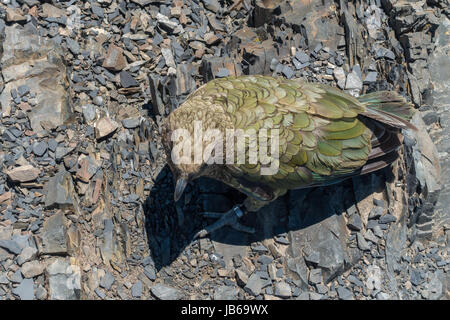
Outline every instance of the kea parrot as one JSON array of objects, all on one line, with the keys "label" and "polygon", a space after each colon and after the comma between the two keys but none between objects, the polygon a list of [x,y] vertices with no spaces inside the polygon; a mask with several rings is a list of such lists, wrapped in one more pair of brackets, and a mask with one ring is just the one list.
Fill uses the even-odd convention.
[{"label": "kea parrot", "polygon": [[[176,202],[180,198],[187,184],[195,179],[204,176],[218,180],[244,193],[247,197],[243,203],[236,205],[226,213],[204,212],[205,216],[219,219],[215,223],[199,231],[195,237],[203,237],[226,225],[241,231],[252,233],[255,229],[243,225],[238,221],[245,213],[257,211],[289,190],[335,184],[353,176],[366,174],[384,168],[396,160],[403,141],[401,129],[416,129],[409,121],[414,113],[414,107],[394,91],[382,91],[366,94],[356,98],[340,89],[328,85],[308,82],[300,79],[289,79],[258,75],[247,75],[215,79],[203,85],[189,95],[185,101],[164,119],[161,130],[163,144],[170,168],[176,181],[174,196]],[[244,147],[246,151],[244,161],[237,161],[236,153],[224,149],[234,150],[225,142],[220,144],[225,152],[214,148],[218,143],[212,138],[227,137],[226,130],[245,131],[251,129],[258,133],[265,129],[267,137],[272,138],[271,133],[277,132],[278,150],[271,143],[276,140],[267,139],[267,145],[278,152],[250,161],[249,146],[261,147],[258,135],[245,138]],[[174,133],[178,132],[195,136],[195,123],[201,123],[203,132],[213,130],[215,137],[193,139],[174,137]],[[275,162],[277,170],[269,174],[261,172],[268,159]],[[195,150],[210,150],[210,157],[204,155],[195,161]],[[183,149],[175,146],[183,145],[182,141],[189,143],[191,148]],[[231,154],[234,161],[225,161],[226,154]],[[175,148],[179,152],[178,157],[174,157]]]}]

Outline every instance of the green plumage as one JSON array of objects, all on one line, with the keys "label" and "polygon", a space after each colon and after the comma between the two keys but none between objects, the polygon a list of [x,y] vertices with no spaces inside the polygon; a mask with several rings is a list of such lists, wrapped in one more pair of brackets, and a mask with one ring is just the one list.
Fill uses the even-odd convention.
[{"label": "green plumage", "polygon": [[[229,122],[228,127],[245,130],[251,128],[258,130],[264,128],[269,130],[278,129],[280,150],[279,171],[272,175],[260,175],[261,164],[240,164],[216,166],[215,171],[210,171],[207,175],[220,179],[229,184],[256,198],[269,201],[286,190],[334,183],[360,172],[363,166],[369,161],[372,147],[373,129],[367,122],[378,122],[384,126],[401,128],[411,126],[406,123],[412,115],[413,108],[398,95],[392,92],[384,92],[368,94],[357,99],[339,89],[326,85],[309,83],[299,80],[291,80],[261,76],[243,76],[218,79],[211,81],[189,96],[186,102],[170,116],[174,117],[183,113],[195,112],[203,106],[209,105],[220,106]],[[254,185],[260,186],[273,196],[267,200]],[[178,126],[175,118],[171,120],[171,128]],[[197,119],[204,120],[201,116]]]}]

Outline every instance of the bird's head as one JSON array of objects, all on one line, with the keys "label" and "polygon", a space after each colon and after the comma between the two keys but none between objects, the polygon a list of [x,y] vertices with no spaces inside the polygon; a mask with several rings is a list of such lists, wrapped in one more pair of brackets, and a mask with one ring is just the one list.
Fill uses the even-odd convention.
[{"label": "bird's head", "polygon": [[[182,195],[188,183],[202,176],[206,175],[211,168],[202,159],[199,161],[195,161],[193,154],[195,154],[195,148],[199,146],[191,139],[192,131],[191,122],[181,121],[181,117],[172,114],[165,119],[162,130],[162,143],[165,151],[167,163],[173,175],[175,185],[174,200],[178,201]],[[182,144],[184,140],[187,144]],[[188,145],[191,147],[186,147]]]},{"label": "bird's head", "polygon": [[[211,159],[221,158],[220,152],[215,153],[215,148],[209,148],[215,145],[219,146],[226,129],[233,127],[230,116],[225,113],[222,105],[214,103],[211,97],[194,96],[189,98],[175,110],[171,112],[165,120],[161,131],[163,143],[167,158],[167,161],[176,180],[175,197],[176,201],[180,198],[187,184],[191,181],[202,176],[207,176],[217,168],[217,166],[209,164]],[[210,150],[209,154],[206,150]]]}]

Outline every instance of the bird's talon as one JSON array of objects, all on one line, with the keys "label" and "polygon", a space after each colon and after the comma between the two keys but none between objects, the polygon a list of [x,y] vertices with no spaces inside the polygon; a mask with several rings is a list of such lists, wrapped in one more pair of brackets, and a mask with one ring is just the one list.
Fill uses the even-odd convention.
[{"label": "bird's talon", "polygon": [[194,237],[195,239],[204,237],[209,234],[225,226],[229,226],[238,231],[249,233],[254,233],[255,229],[250,227],[244,226],[237,221],[245,214],[237,205],[227,212],[223,213],[211,212],[203,212],[202,215],[208,218],[215,218],[219,219],[219,220],[196,233]]}]

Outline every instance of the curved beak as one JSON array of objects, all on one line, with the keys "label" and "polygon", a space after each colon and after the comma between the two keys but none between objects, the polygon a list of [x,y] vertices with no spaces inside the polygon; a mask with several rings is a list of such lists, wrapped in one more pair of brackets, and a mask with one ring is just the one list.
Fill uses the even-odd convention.
[{"label": "curved beak", "polygon": [[180,198],[184,191],[186,187],[188,182],[187,179],[183,178],[178,178],[176,184],[174,195],[174,199],[176,203]]}]

